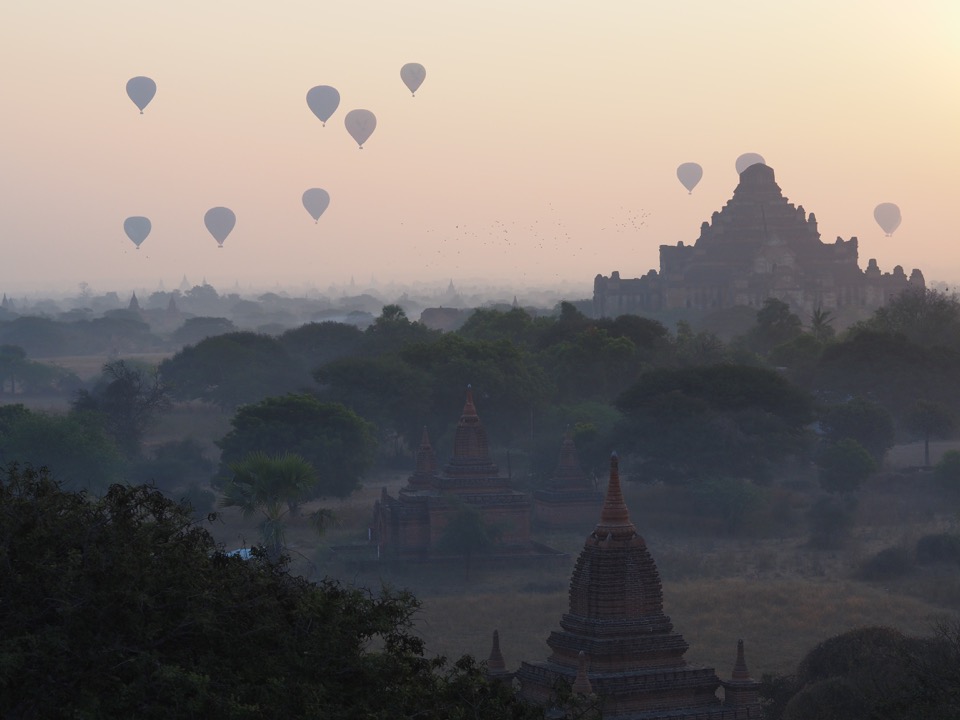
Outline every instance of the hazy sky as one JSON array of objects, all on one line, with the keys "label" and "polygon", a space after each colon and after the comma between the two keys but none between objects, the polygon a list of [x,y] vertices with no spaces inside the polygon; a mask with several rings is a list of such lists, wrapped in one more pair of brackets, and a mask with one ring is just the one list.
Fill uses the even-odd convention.
[{"label": "hazy sky", "polygon": [[[181,277],[231,285],[313,282],[320,288],[350,280],[509,280],[519,287],[575,280],[589,292],[596,273],[638,276],[658,266],[658,245],[695,241],[701,223],[729,199],[737,182],[734,160],[745,151],[763,154],[788,199],[816,214],[824,241],[859,236],[861,268],[874,256],[883,270],[921,268],[928,280],[960,281],[955,189],[960,149],[960,3],[955,0],[660,1],[462,0],[256,2],[244,0],[6,0],[0,12],[0,248],[0,290],[71,289],[84,280],[98,290],[179,285]],[[306,92],[317,84],[339,89],[341,106],[324,128],[306,106]],[[234,209],[238,224],[221,250],[202,225],[206,209],[221,205]],[[354,107],[372,110],[379,125],[361,152],[347,134],[342,119]],[[124,93],[128,78],[149,75],[159,87],[143,116]],[[871,214],[879,202],[899,203],[904,220],[893,238],[885,237]],[[123,233],[123,220],[132,214],[150,217],[154,229],[138,252]],[[331,204],[317,225],[300,204],[303,191],[313,186],[328,190]],[[686,160],[701,163],[705,176],[691,196],[676,179],[676,166]],[[407,61],[425,65],[427,80],[412,98],[398,72]]]}]

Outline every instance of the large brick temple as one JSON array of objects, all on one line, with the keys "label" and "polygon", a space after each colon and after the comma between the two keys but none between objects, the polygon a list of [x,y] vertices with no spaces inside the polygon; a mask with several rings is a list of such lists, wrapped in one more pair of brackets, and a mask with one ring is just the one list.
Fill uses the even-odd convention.
[{"label": "large brick temple", "polygon": [[[759,683],[750,678],[740,641],[731,680],[721,682],[713,668],[688,666],[683,656],[688,646],[664,612],[662,588],[658,569],[642,538],[631,521],[621,492],[617,455],[612,456],[609,483],[598,523],[586,540],[570,580],[569,611],[561,617],[560,630],[552,632],[547,642],[552,652],[545,662],[524,662],[515,674],[524,698],[550,709],[554,704],[557,682],[569,683],[575,693],[595,697],[605,720],[751,720],[762,717],[758,696]],[[499,639],[495,637],[493,677],[506,679],[499,650]],[[723,686],[723,700],[717,694]]]},{"label": "large brick temple", "polygon": [[768,297],[782,300],[804,319],[817,309],[832,311],[834,315],[853,320],[871,313],[905,290],[925,288],[924,276],[915,268],[908,277],[898,264],[891,273],[882,273],[875,259],[870,259],[864,271],[858,265],[858,238],[827,243],[821,242],[816,216],[789,202],[776,182],[773,169],[761,163],[745,168],[731,199],[703,225],[694,244],[660,245],[660,271],[652,270],[640,278],[622,278],[618,271],[608,277],[598,274],[594,279],[593,312],[595,317],[613,317],[623,314],[651,314],[678,309],[705,312],[738,306],[761,307]]}]

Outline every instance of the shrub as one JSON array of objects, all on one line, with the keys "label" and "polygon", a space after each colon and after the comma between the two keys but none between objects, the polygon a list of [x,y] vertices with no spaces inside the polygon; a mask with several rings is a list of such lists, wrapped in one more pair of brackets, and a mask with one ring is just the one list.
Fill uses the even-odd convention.
[{"label": "shrub", "polygon": [[945,489],[954,492],[960,491],[960,451],[955,450],[951,450],[944,453],[939,461],[934,467],[934,476],[937,482]]},{"label": "shrub", "polygon": [[692,499],[695,513],[703,517],[717,521],[727,534],[736,534],[744,530],[742,526],[752,524],[744,520],[763,503],[763,492],[749,481],[725,478],[709,480],[694,486]]},{"label": "shrub", "polygon": [[861,567],[860,574],[863,579],[873,581],[882,581],[901,577],[907,574],[914,568],[914,554],[908,549],[902,546],[891,546],[880,551],[865,561]]},{"label": "shrub", "polygon": [[834,496],[823,496],[811,507],[807,514],[808,525],[810,533],[810,546],[816,549],[839,549],[845,544],[849,537],[854,524],[854,512],[856,508],[856,500],[851,496],[840,497]]},{"label": "shrub", "polygon": [[828,492],[840,493],[856,491],[862,484],[876,469],[877,465],[870,453],[858,442],[853,439],[847,438],[826,446],[820,453],[817,462],[821,487]]},{"label": "shrub", "polygon": [[916,553],[917,561],[921,563],[955,563],[960,564],[960,536],[946,533],[928,535],[920,538],[916,545]]}]

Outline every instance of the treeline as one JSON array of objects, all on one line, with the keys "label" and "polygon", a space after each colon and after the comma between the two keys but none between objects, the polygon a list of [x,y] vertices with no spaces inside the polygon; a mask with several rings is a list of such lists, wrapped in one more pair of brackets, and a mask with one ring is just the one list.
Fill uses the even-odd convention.
[{"label": "treeline", "polygon": [[[398,305],[388,305],[366,329],[338,322],[310,323],[274,336],[229,328],[209,318],[196,318],[197,324],[210,323],[208,334],[161,363],[155,380],[170,400],[207,402],[227,412],[292,393],[343,406],[373,426],[384,450],[379,459],[405,467],[426,426],[439,449],[451,433],[469,383],[493,443],[516,459],[515,471],[536,478],[551,472],[560,435],[572,431],[586,468],[602,475],[611,448],[634,459],[628,466],[646,478],[678,483],[724,477],[767,483],[785,464],[817,462],[825,488],[849,492],[882,463],[886,452],[898,440],[942,438],[952,432],[960,401],[960,304],[955,297],[928,291],[901,296],[864,322],[835,334],[828,311],[802,320],[780,301],[767,300],[747,333],[729,342],[680,322],[673,333],[656,321],[630,314],[611,319],[591,319],[566,302],[553,317],[534,317],[522,309],[475,311],[458,331],[442,334],[410,320]],[[21,346],[0,346],[0,388],[8,393],[38,368]],[[37,376],[78,392],[78,381],[49,369]],[[89,393],[106,392],[112,379],[102,377]],[[127,455],[135,455],[130,439],[120,439]]]},{"label": "treeline", "polygon": [[649,478],[680,481],[724,474],[764,482],[783,461],[821,459],[829,477],[831,462],[852,464],[866,452],[876,466],[896,440],[929,439],[951,433],[960,400],[960,304],[955,298],[932,291],[899,298],[870,319],[839,334],[833,333],[829,313],[819,312],[805,322],[777,300],[768,300],[748,333],[726,344],[708,331],[695,332],[681,322],[674,334],[658,322],[629,314],[613,319],[591,319],[566,302],[552,317],[533,317],[523,310],[477,310],[457,332],[438,333],[408,319],[399,306],[388,306],[366,331],[336,323],[311,323],[273,338],[251,333],[227,333],[187,347],[159,367],[175,399],[211,401],[226,410],[289,392],[307,392],[325,401],[341,403],[375,425],[382,438],[405,450],[416,447],[425,426],[440,440],[450,431],[469,383],[493,442],[529,458],[533,474],[549,471],[558,439],[566,429],[572,430],[585,462],[601,473],[611,448],[637,456]]},{"label": "treeline", "polygon": [[102,297],[75,298],[73,307],[63,311],[54,301],[41,301],[19,311],[5,297],[0,309],[0,345],[20,346],[31,358],[51,358],[97,354],[122,354],[171,352],[209,336],[244,329],[274,335],[315,319],[330,319],[366,327],[384,303],[370,295],[345,297],[336,302],[325,299],[289,298],[273,293],[262,294],[254,300],[235,294],[219,294],[211,285],[203,284],[186,291],[155,292],[142,302],[135,295],[123,304],[114,292]]}]

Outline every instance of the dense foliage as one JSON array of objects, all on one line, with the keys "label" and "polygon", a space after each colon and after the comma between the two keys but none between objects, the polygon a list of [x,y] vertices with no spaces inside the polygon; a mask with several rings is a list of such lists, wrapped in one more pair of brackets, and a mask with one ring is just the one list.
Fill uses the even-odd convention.
[{"label": "dense foliage", "polygon": [[933,636],[924,638],[908,637],[889,627],[867,627],[849,631],[823,641],[803,658],[792,677],[764,677],[765,713],[767,720],[806,720],[810,718],[845,720],[953,720],[960,716],[960,624],[947,623],[939,626]]},{"label": "dense foliage", "polygon": [[30,410],[22,405],[0,405],[0,463],[6,464],[14,462],[48,468],[54,477],[74,489],[82,488],[100,494],[113,482],[121,481],[124,469],[123,458],[115,443],[98,424],[76,414],[65,416]]},{"label": "dense foliage", "polygon": [[543,713],[522,703],[507,685],[486,682],[481,665],[466,656],[451,666],[442,658],[426,658],[422,641],[410,631],[418,601],[408,593],[385,590],[376,595],[329,581],[314,584],[288,574],[283,563],[273,563],[261,554],[251,561],[225,555],[205,530],[191,522],[188,512],[150,488],[114,485],[99,501],[65,491],[44,474],[12,466],[0,481],[0,716],[26,720],[60,718],[354,718],[513,718],[541,718]]},{"label": "dense foliage", "polygon": [[242,406],[231,419],[231,431],[216,444],[222,449],[220,476],[222,482],[233,476],[230,466],[241,461],[251,453],[260,452],[276,456],[287,452],[297,454],[316,469],[318,480],[313,487],[313,497],[345,497],[358,487],[361,478],[374,462],[377,445],[373,426],[354,412],[337,403],[325,403],[308,394],[291,394],[280,397],[271,397],[254,404]]},{"label": "dense foliage", "polygon": [[651,370],[617,399],[617,407],[627,416],[621,430],[621,440],[626,449],[634,451],[647,461],[647,472],[666,480],[686,480],[721,476],[744,477],[760,481],[769,480],[774,464],[804,451],[810,439],[805,427],[814,418],[812,399],[774,371],[742,365],[714,365],[714,366]]}]

